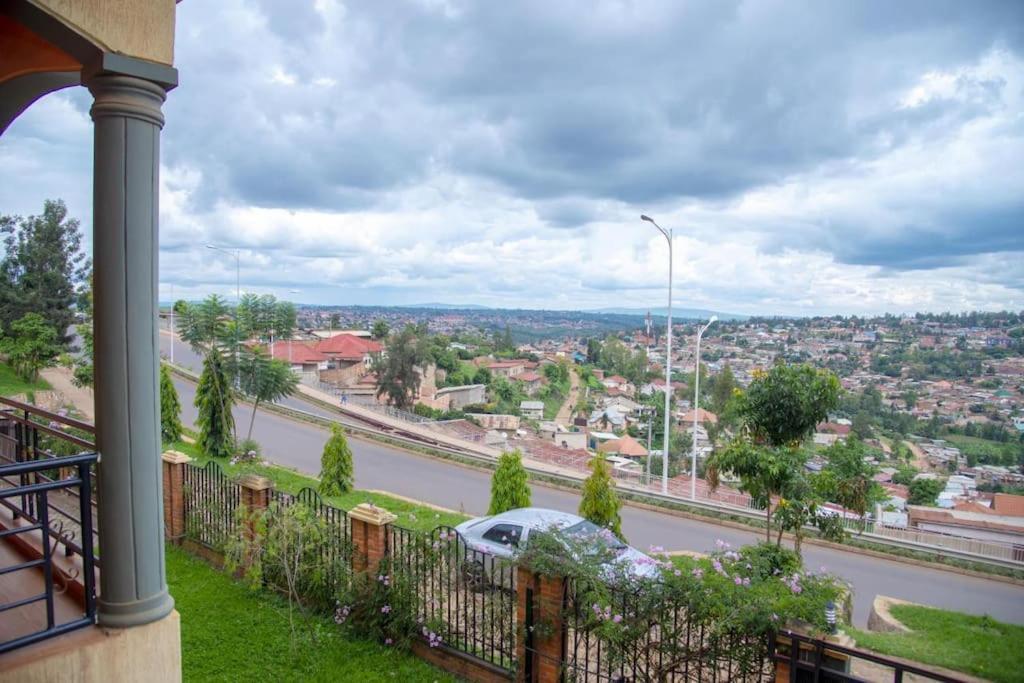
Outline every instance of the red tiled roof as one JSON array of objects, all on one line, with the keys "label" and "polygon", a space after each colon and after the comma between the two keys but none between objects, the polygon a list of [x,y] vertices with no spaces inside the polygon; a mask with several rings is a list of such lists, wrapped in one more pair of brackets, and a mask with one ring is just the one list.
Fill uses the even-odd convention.
[{"label": "red tiled roof", "polygon": [[512,368],[514,367],[525,366],[525,361],[496,361],[488,364],[487,367],[490,368]]},{"label": "red tiled roof", "polygon": [[849,434],[851,430],[851,426],[828,422],[822,422],[817,425],[816,431],[820,433],[829,433],[841,436],[845,436]]},{"label": "red tiled roof", "polygon": [[273,346],[273,357],[278,360],[289,361],[294,364],[302,364],[315,363],[326,361],[327,357],[319,351],[310,343],[291,341],[278,341]]},{"label": "red tiled roof", "polygon": [[317,351],[328,356],[339,358],[343,360],[361,360],[365,355],[379,352],[383,350],[383,346],[375,341],[346,334],[342,334],[320,341],[316,346]]},{"label": "red tiled roof", "polygon": [[528,383],[537,381],[543,379],[542,376],[534,372],[526,371],[515,378]]}]

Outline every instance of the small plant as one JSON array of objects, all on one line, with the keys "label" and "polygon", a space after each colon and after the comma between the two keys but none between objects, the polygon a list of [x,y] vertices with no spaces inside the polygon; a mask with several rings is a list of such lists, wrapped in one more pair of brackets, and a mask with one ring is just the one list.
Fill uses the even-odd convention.
[{"label": "small plant", "polygon": [[615,486],[607,460],[600,455],[592,459],[590,465],[592,472],[583,485],[579,514],[593,523],[610,530],[620,538],[624,538],[621,529],[621,519],[619,511],[621,507],[621,503],[615,491]]},{"label": "small plant", "polygon": [[[392,572],[391,562],[385,560],[380,563],[375,573],[363,572],[356,574],[349,589],[341,594],[336,602],[335,621],[355,634],[391,646],[407,649],[417,635],[426,625],[417,618],[417,597],[415,585],[402,572]],[[443,642],[443,636],[436,630],[426,628],[428,636],[435,646]]]},{"label": "small plant", "polygon": [[235,454],[230,461],[232,465],[243,463],[258,461],[262,452],[260,443],[253,439],[244,439],[236,445]]},{"label": "small plant", "polygon": [[522,463],[522,457],[519,449],[501,454],[491,481],[491,499],[487,515],[493,515],[517,508],[529,507],[531,503],[531,493],[528,483],[528,475]]},{"label": "small plant", "polygon": [[319,491],[322,496],[336,496],[350,491],[354,484],[354,471],[352,454],[343,429],[337,425],[333,425],[331,436],[325,445],[322,453]]}]

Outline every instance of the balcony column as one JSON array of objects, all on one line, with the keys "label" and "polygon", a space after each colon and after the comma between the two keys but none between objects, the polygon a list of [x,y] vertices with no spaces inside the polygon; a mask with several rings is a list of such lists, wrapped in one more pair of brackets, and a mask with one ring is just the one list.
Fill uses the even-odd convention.
[{"label": "balcony column", "polygon": [[90,111],[94,124],[94,218],[93,222],[96,440],[101,457],[98,480],[98,514],[101,566],[98,617],[100,625],[117,628],[140,625],[161,619],[173,609],[165,575],[158,367],[159,357],[157,314],[159,151],[165,88],[147,79],[104,72],[85,81],[95,100]]}]

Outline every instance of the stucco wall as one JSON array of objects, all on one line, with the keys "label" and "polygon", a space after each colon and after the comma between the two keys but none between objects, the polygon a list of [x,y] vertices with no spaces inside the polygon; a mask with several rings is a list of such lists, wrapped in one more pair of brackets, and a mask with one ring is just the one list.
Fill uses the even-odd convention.
[{"label": "stucco wall", "polygon": [[167,65],[173,64],[175,5],[175,0],[31,0],[34,4],[60,19],[96,44],[104,47],[110,51]]}]

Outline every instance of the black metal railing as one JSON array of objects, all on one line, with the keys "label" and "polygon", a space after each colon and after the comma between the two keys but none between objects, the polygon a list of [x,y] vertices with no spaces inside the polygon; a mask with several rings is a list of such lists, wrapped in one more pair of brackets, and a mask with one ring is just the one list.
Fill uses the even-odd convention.
[{"label": "black metal railing", "polygon": [[789,631],[782,631],[774,637],[772,646],[773,658],[776,663],[788,666],[790,683],[859,683],[869,681],[877,683],[901,683],[906,680],[923,681],[936,681],[942,683],[956,683],[962,679],[948,676],[905,662],[862,650],[843,646]]},{"label": "black metal railing", "polygon": [[[93,520],[89,493],[92,485],[92,468],[98,459],[95,453],[0,465],[0,474],[5,477],[24,477],[28,483],[0,488],[0,501],[34,500],[35,517],[25,515],[0,531],[0,540],[23,535],[33,536],[38,532],[39,557],[0,568],[0,577],[23,572],[41,574],[42,592],[29,594],[0,604],[0,619],[12,618],[7,612],[19,609],[24,631],[0,643],[0,654],[95,623],[95,566],[92,543],[83,543],[81,549],[81,574],[84,596],[82,615],[58,623],[55,605],[55,594],[67,591],[70,583],[75,579],[70,568],[61,569],[54,564],[54,543],[51,538],[50,495],[63,491],[75,490],[80,504],[78,521],[84,538],[92,538]],[[70,476],[56,480],[41,475],[55,466],[75,472]],[[33,606],[43,605],[42,615],[34,613]],[[45,622],[45,626],[33,628],[35,622]],[[28,546],[35,548],[34,539],[30,539]],[[30,575],[25,583],[35,584]]]},{"label": "black metal railing", "polygon": [[[417,532],[394,525],[388,525],[388,552],[393,572],[402,574],[414,585],[418,598],[418,618],[425,630],[423,634],[425,640],[472,657],[485,665],[507,672],[515,671],[517,623],[516,568],[513,562],[470,548],[454,528],[441,526],[428,533]],[[440,637],[440,641],[429,638],[430,632]]]},{"label": "black metal railing", "polygon": [[282,507],[288,507],[298,504],[304,505],[322,521],[324,532],[323,542],[319,546],[319,566],[326,568],[328,589],[334,594],[347,587],[347,582],[351,579],[352,554],[351,531],[347,512],[324,502],[317,491],[309,487],[303,487],[296,496],[273,488],[271,495],[270,504]]},{"label": "black metal railing", "polygon": [[[31,483],[57,481],[69,475],[69,467],[62,465],[64,456],[95,452],[94,427],[87,423],[8,398],[0,397],[0,490]],[[84,547],[79,495],[78,489],[57,489],[47,498],[48,535],[64,547],[65,555],[82,555]],[[10,510],[14,517],[37,522],[42,514],[34,497],[26,495],[0,499],[0,505]],[[96,475],[94,463],[87,498],[90,502],[93,523],[90,544],[98,567],[98,534],[95,493]],[[3,466],[28,462],[49,462],[48,466],[34,472],[17,475],[2,473]]]},{"label": "black metal railing", "polygon": [[211,461],[202,467],[188,464],[184,467],[183,476],[185,532],[187,537],[211,549],[223,551],[225,546],[235,533],[237,523],[236,512],[241,502],[241,486],[225,474],[216,462]]},{"label": "black metal railing", "polygon": [[651,597],[659,594],[630,586],[608,588],[596,592],[585,580],[569,579],[566,583],[564,605],[566,637],[563,667],[570,679],[580,681],[730,681],[765,682],[774,680],[773,666],[769,656],[768,637],[724,631],[694,615],[685,603],[667,602]]}]

